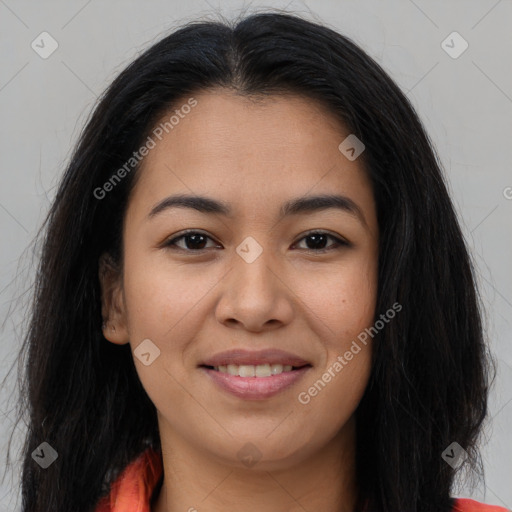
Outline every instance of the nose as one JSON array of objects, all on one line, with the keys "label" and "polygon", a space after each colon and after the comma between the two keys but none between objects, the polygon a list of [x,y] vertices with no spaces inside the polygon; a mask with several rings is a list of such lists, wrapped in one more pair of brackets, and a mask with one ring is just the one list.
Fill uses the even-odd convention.
[{"label": "nose", "polygon": [[294,314],[293,304],[296,296],[286,278],[275,263],[268,250],[264,250],[254,261],[244,259],[238,254],[234,254],[232,267],[221,284],[221,296],[216,306],[216,316],[218,321],[231,328],[238,328],[253,332],[259,332],[279,328],[291,322]]}]

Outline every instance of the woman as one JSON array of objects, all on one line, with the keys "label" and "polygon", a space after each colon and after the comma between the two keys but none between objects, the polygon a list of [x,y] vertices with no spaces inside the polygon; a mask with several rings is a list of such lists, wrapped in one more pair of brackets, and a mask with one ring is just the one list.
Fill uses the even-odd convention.
[{"label": "woman", "polygon": [[494,365],[483,339],[479,302],[471,261],[433,149],[409,101],[381,68],[354,43],[326,27],[286,14],[267,13],[249,16],[233,26],[210,22],[191,23],[158,42],[126,68],[106,91],[83,132],[49,214],[30,330],[26,342],[29,358],[23,395],[30,410],[30,427],[24,451],[22,490],[24,511],[168,512],[201,510],[502,512],[506,509],[449,496],[457,470],[481,468],[477,443],[487,411],[487,396]]}]

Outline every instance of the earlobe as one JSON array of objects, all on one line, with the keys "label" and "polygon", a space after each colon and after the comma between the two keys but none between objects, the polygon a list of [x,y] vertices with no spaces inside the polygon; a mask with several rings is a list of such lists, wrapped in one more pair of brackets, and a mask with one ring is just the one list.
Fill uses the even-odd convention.
[{"label": "earlobe", "polygon": [[122,292],[122,277],[121,270],[109,253],[103,253],[99,260],[99,272],[98,272],[101,290],[102,314],[103,322],[102,329],[104,337],[109,341],[116,344],[125,344],[129,342],[125,309]]},{"label": "earlobe", "polygon": [[125,328],[123,327],[121,331],[117,328],[115,324],[109,321],[104,321],[102,325],[103,336],[109,341],[116,344],[125,344],[129,342]]}]

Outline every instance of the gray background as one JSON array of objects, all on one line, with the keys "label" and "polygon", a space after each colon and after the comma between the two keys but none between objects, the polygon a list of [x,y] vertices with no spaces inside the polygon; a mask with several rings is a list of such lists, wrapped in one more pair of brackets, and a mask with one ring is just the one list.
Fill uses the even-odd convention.
[{"label": "gray background", "polygon": [[[453,494],[512,508],[512,353],[510,332],[512,311],[511,230],[512,206],[511,139],[512,89],[512,2],[508,0],[452,1],[398,0],[257,2],[155,1],[26,1],[0,0],[0,37],[2,56],[0,71],[0,147],[1,169],[0,208],[1,249],[0,260],[0,379],[6,375],[17,352],[28,302],[27,290],[33,275],[32,250],[30,245],[54,195],[55,187],[96,98],[127,63],[146,47],[183,22],[200,17],[216,18],[218,13],[230,18],[244,10],[252,12],[268,7],[284,9],[323,22],[354,39],[390,73],[415,106],[438,151],[463,228],[476,263],[487,317],[487,327],[491,348],[498,361],[498,373],[491,397],[491,416],[483,449],[487,485],[473,488],[461,484]],[[18,474],[3,471],[8,438],[14,428],[15,370],[0,395],[0,445],[2,477],[0,488],[0,512],[18,509]],[[48,59],[42,59],[30,46],[42,31],[48,31],[58,43],[58,48]],[[440,44],[455,30],[470,44],[467,50],[455,60],[446,53]],[[16,457],[24,427],[22,422],[14,432],[13,453]]]}]

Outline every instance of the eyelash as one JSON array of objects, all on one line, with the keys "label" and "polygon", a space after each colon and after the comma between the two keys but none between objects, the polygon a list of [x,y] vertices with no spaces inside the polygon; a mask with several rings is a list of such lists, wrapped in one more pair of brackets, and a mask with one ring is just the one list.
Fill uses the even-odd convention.
[{"label": "eyelash", "polygon": [[[335,242],[332,246],[322,249],[304,249],[305,251],[319,254],[326,253],[332,250],[338,250],[344,247],[351,247],[350,243],[325,231],[319,230],[314,230],[307,233],[295,243],[298,243],[307,238],[313,235],[325,235],[329,238],[333,239]],[[207,248],[194,250],[192,249],[185,249],[177,246],[176,242],[181,239],[194,234],[202,235],[212,240],[210,236],[200,231],[194,230],[187,230],[179,235],[164,242],[163,247],[173,250],[183,251],[186,252],[201,253],[207,250]]]}]

